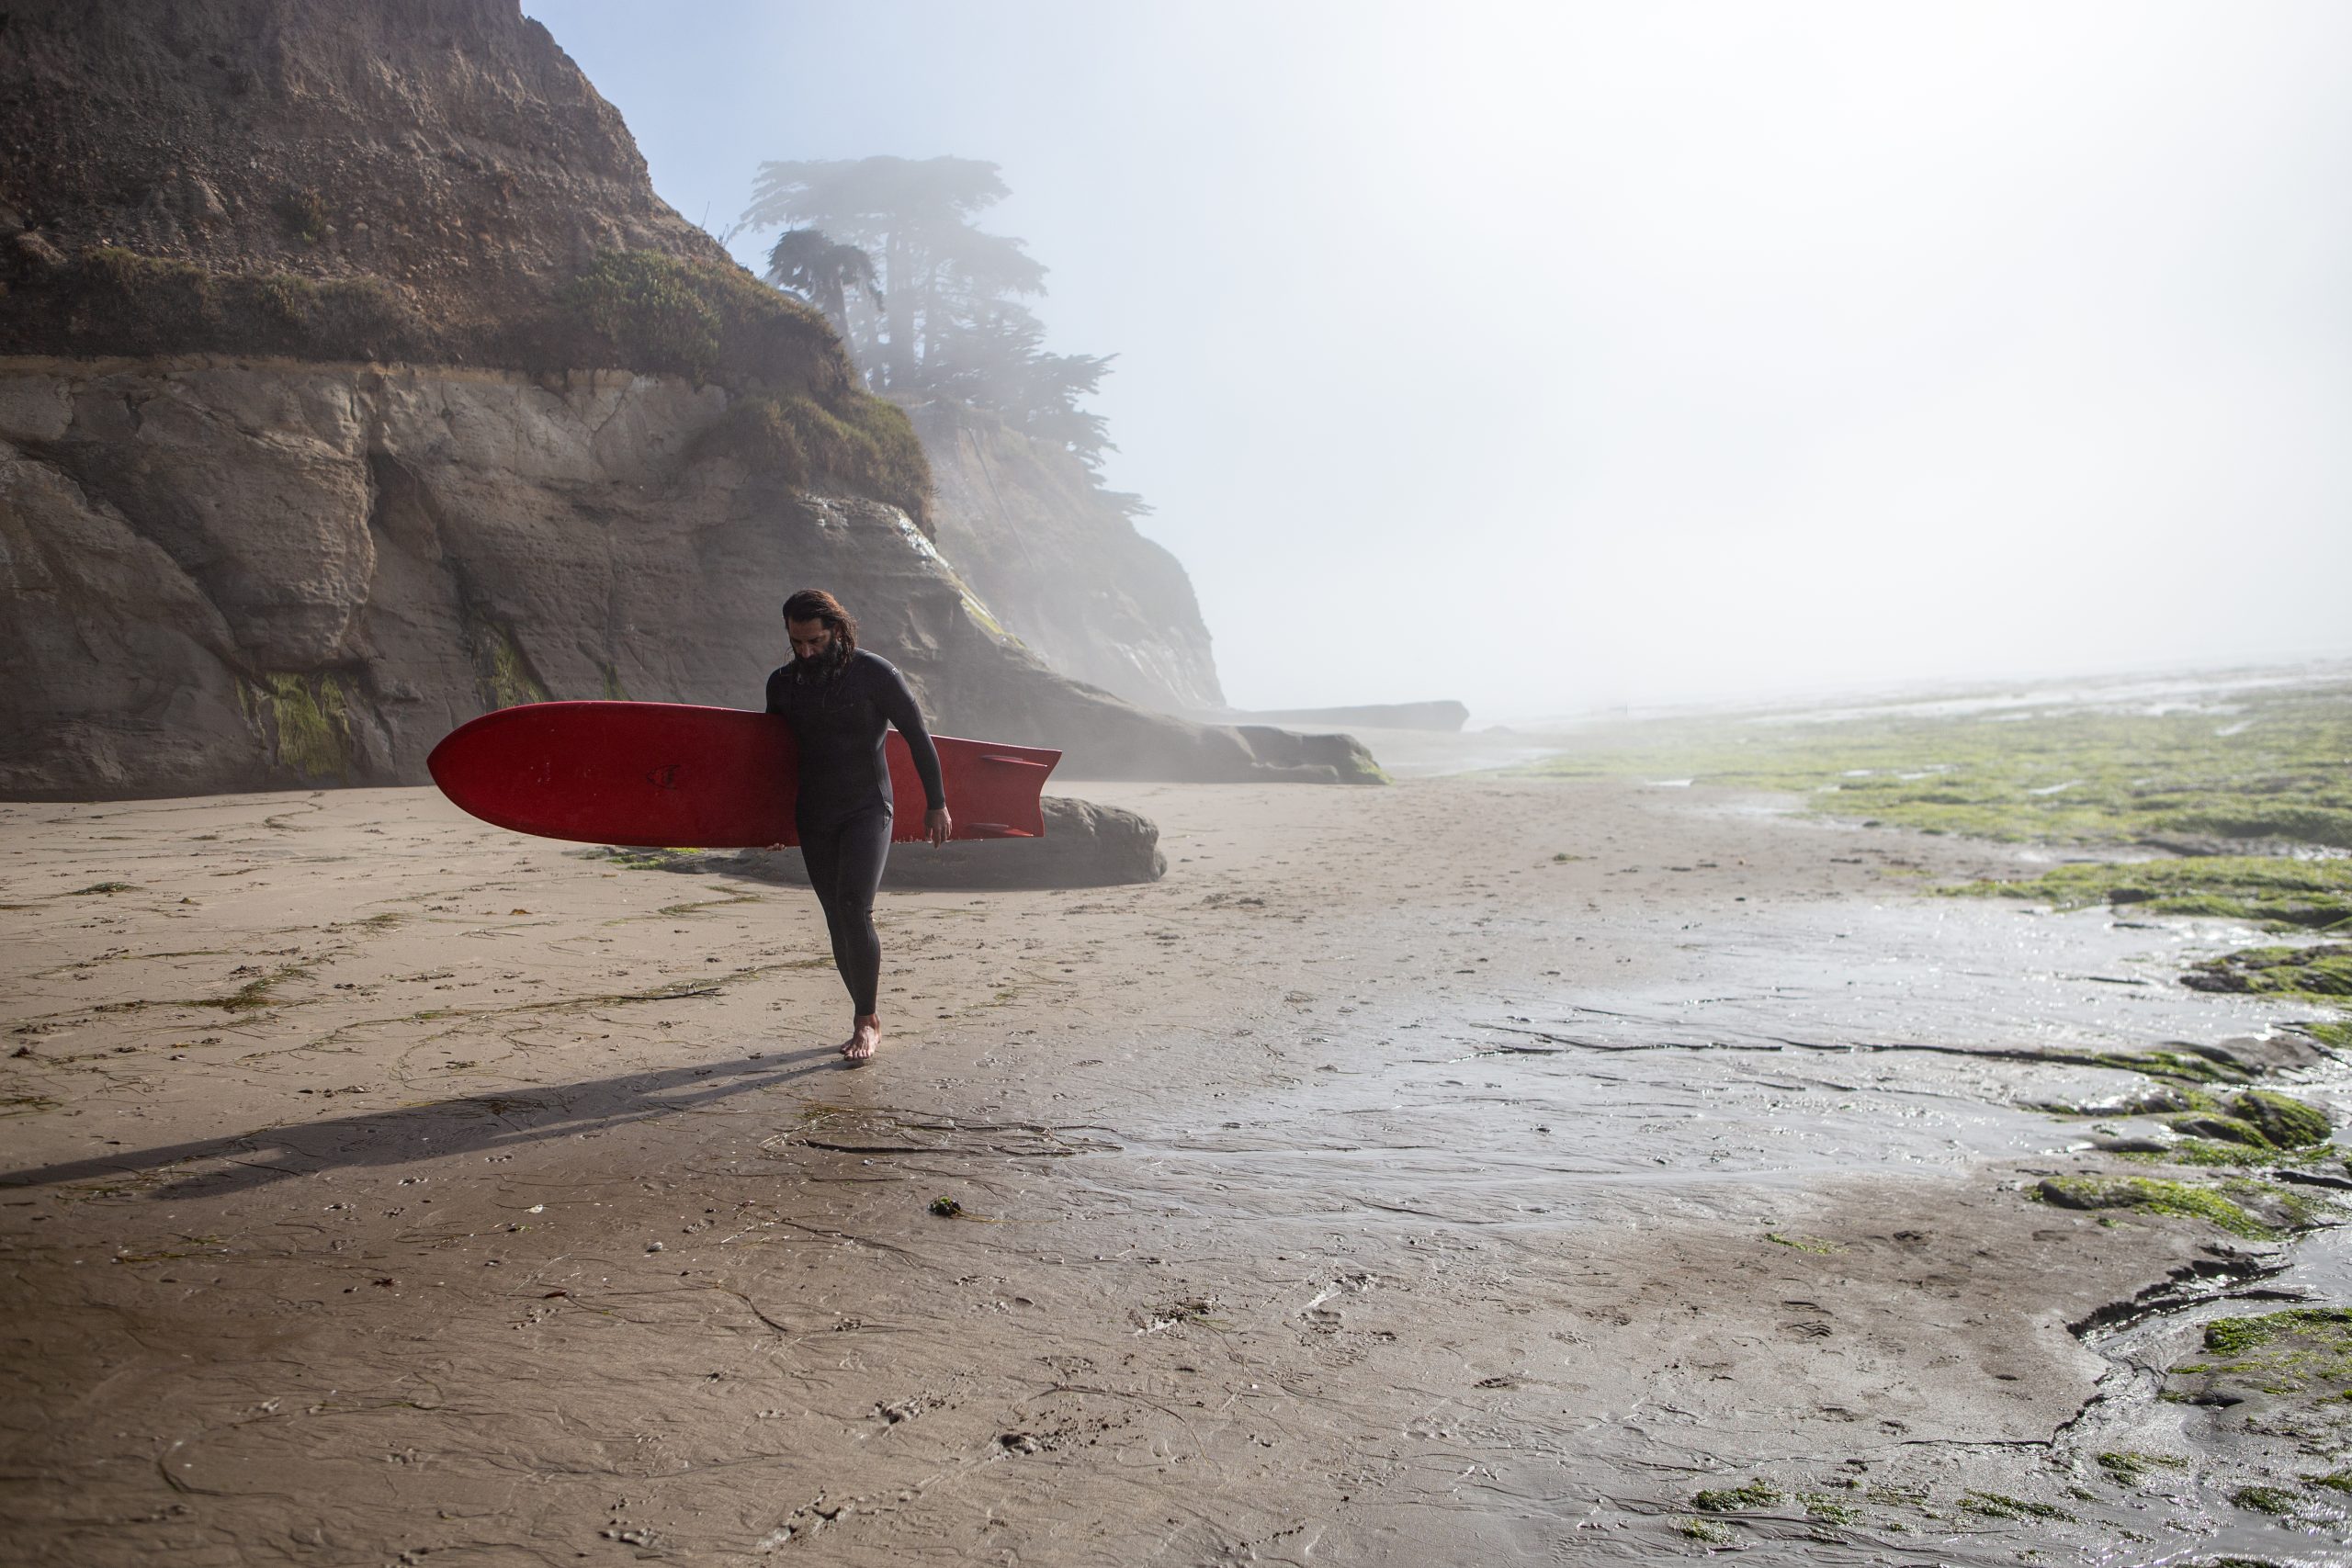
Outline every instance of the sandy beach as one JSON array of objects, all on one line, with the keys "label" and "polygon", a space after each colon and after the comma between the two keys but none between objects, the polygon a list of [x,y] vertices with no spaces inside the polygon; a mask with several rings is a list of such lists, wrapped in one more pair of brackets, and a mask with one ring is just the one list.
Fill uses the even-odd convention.
[{"label": "sandy beach", "polygon": [[[1757,1562],[2343,1561],[2325,1531],[2230,1523],[2215,1500],[2277,1453],[2211,1433],[2212,1411],[2156,1397],[2194,1318],[2153,1309],[2244,1292],[2279,1301],[2336,1264],[2324,1232],[2291,1254],[2177,1217],[2074,1212],[2030,1201],[2041,1177],[2117,1168],[2040,1104],[2118,1095],[2141,1079],[2087,1058],[2175,1042],[2232,1049],[2340,1109],[2344,1075],[2263,1039],[2291,1004],[2188,991],[2174,977],[2243,931],[1931,896],[1934,884],[2018,869],[2028,851],[1796,817],[1787,799],[1649,784],[1430,775],[1386,787],[1067,785],[1158,821],[1170,870],[1157,885],[1079,892],[886,894],[885,1052],[862,1071],[837,1063],[847,1012],[808,895],[741,879],[619,868],[588,850],[492,830],[422,789],[0,807],[6,1000],[8,1562],[117,1564],[823,1561],[841,1563],[1641,1562],[1738,1545]],[[2163,1450],[2188,1461],[2132,1486],[2096,1456]],[[1700,1517],[1699,1492],[1747,1486],[1754,1506]]]}]

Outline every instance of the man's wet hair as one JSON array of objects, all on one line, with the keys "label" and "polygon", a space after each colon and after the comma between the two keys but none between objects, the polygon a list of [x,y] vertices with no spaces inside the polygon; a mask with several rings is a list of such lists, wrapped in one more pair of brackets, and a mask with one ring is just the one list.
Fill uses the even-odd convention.
[{"label": "man's wet hair", "polygon": [[836,659],[843,660],[856,649],[857,623],[833,595],[823,590],[805,589],[793,593],[783,604],[783,616],[788,622],[815,620],[823,622],[833,634]]}]

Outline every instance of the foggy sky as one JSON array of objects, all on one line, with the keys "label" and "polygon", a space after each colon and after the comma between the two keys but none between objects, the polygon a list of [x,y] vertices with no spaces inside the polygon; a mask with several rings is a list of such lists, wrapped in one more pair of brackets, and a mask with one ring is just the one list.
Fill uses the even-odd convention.
[{"label": "foggy sky", "polygon": [[2352,652],[2352,8],[2337,4],[1607,5],[830,4],[524,0],[629,120],[664,198],[718,231],[735,220],[761,159],[954,154],[999,162],[1014,195],[983,219],[1048,265],[1052,347],[1120,355],[1094,407],[1112,420],[1110,481],[1158,508],[1143,525],[1190,569],[1230,700],[1258,707],[1460,697],[1484,720],[1627,703]]}]

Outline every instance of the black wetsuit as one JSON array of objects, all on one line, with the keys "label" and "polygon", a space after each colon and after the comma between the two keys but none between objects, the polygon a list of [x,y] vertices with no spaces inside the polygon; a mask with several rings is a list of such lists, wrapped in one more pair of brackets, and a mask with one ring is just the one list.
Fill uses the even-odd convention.
[{"label": "black wetsuit", "polygon": [[831,671],[801,673],[797,662],[775,670],[766,682],[766,710],[787,719],[798,747],[798,788],[796,820],[806,863],[829,927],[836,964],[859,1016],[876,1013],[881,945],[871,915],[891,840],[894,811],[885,749],[886,726],[895,726],[905,738],[932,810],[945,808],[938,756],[913,697],[895,666],[862,649]]}]

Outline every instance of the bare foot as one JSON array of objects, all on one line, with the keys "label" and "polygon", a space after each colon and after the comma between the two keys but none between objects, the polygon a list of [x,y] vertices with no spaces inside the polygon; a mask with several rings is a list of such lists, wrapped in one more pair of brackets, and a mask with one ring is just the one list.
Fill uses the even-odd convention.
[{"label": "bare foot", "polygon": [[841,1046],[841,1054],[852,1063],[863,1063],[874,1055],[881,1040],[878,1015],[867,1014],[856,1018],[853,1036]]}]

